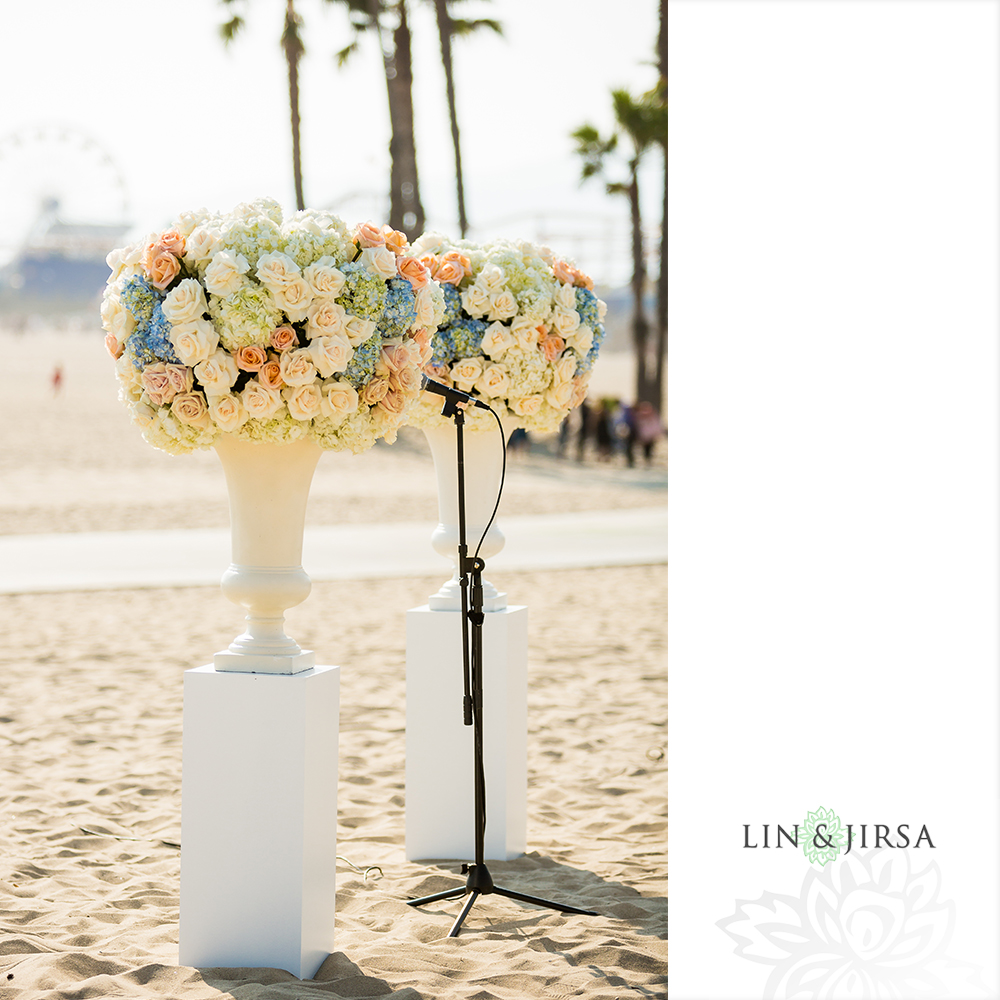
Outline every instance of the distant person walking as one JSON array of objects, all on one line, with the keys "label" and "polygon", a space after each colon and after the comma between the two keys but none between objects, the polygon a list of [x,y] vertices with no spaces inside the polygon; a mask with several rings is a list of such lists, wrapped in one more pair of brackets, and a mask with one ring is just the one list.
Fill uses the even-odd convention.
[{"label": "distant person walking", "polygon": [[53,391],[53,395],[56,396],[60,393],[63,382],[63,374],[61,366],[57,364],[53,372],[51,379],[51,383]]},{"label": "distant person walking", "polygon": [[646,464],[650,466],[655,443],[663,433],[663,427],[657,411],[649,401],[643,401],[637,404],[635,411],[636,434],[638,441],[642,447]]},{"label": "distant person walking", "polygon": [[588,400],[584,399],[581,403],[578,409],[579,419],[579,424],[577,432],[577,461],[583,462],[586,445],[590,432],[591,407]]},{"label": "distant person walking", "polygon": [[594,430],[598,456],[602,461],[610,461],[612,454],[614,437],[613,422],[613,405],[611,400],[605,399],[600,403],[596,416],[596,422]]}]

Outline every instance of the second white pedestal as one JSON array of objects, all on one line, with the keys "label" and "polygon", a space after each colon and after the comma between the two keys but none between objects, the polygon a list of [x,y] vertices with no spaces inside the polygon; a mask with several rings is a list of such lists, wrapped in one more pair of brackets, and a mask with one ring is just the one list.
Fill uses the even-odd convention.
[{"label": "second white pedestal", "polygon": [[[434,858],[475,860],[473,727],[463,725],[463,695],[461,611],[433,611],[424,606],[407,611],[406,744],[406,856],[408,860]],[[485,614],[483,633],[484,684],[483,736],[487,810],[485,859],[505,860],[520,856],[526,849],[527,785],[527,607],[517,606]]]},{"label": "second white pedestal", "polygon": [[334,948],[339,710],[339,667],[322,666],[290,675],[219,672],[211,665],[185,671],[184,695],[180,941],[180,964],[198,967],[274,967],[302,978],[311,978]]}]

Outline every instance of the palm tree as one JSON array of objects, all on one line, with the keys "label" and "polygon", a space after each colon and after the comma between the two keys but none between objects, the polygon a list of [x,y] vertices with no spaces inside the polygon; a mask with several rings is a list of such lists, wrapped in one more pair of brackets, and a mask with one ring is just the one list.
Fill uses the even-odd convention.
[{"label": "palm tree", "polygon": [[433,0],[435,9],[442,57],[446,81],[446,89],[455,162],[456,191],[460,233],[463,238],[467,235],[468,225],[465,206],[464,189],[459,132],[456,109],[451,40],[453,36],[463,37],[483,28],[488,28],[502,36],[502,27],[499,21],[489,19],[454,19],[449,9],[449,0]]},{"label": "palm tree", "polygon": [[650,329],[643,302],[647,274],[643,241],[638,178],[639,167],[643,156],[666,129],[665,112],[655,92],[643,95],[637,99],[624,90],[616,90],[611,93],[617,129],[605,139],[593,125],[585,124],[571,134],[577,143],[577,153],[583,158],[582,181],[599,174],[605,175],[608,156],[617,150],[619,137],[623,135],[631,142],[631,153],[626,162],[626,180],[606,181],[606,189],[609,194],[622,194],[629,200],[633,270],[631,283],[633,302],[633,342],[636,359],[636,401],[647,400],[659,408],[660,398],[656,393],[655,379],[658,366],[655,359],[650,357],[649,333]]},{"label": "palm tree", "polygon": [[658,88],[663,107],[663,131],[658,140],[662,147],[663,161],[663,195],[659,273],[657,282],[656,345],[656,367],[654,388],[657,401],[662,399],[667,351],[668,297],[667,264],[668,181],[667,172],[667,101],[668,53],[667,38],[668,32],[665,0],[659,0],[659,29],[657,48],[659,79]]},{"label": "palm tree", "polygon": [[[286,0],[286,10],[281,42],[288,66],[288,71],[292,142],[293,173],[297,208],[302,211],[305,207],[303,190],[301,160],[298,64],[305,52],[301,37],[302,21],[295,9],[294,0]],[[245,18],[235,13],[227,22],[220,26],[220,33],[227,47],[245,26]],[[222,0],[229,8],[240,0]]]},{"label": "palm tree", "polygon": [[[355,31],[355,39],[337,54],[338,64],[343,65],[358,46],[360,35],[366,31],[373,31],[381,44],[386,81],[390,119],[390,226],[404,232],[412,240],[424,230],[425,216],[420,198],[415,143],[412,95],[412,70],[411,43],[406,0],[338,0],[349,8],[351,23]],[[395,16],[396,24],[392,31],[390,45],[385,44],[387,36],[382,25],[382,16],[387,13]]]}]

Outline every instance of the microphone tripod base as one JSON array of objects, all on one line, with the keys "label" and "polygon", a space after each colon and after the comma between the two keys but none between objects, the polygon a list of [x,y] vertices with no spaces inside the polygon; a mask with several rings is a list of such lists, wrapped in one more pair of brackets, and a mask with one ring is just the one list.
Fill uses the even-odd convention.
[{"label": "microphone tripod base", "polygon": [[463,873],[468,872],[466,885],[408,901],[408,905],[418,906],[441,900],[459,898],[469,894],[469,898],[454,922],[447,936],[456,938],[465,919],[480,895],[494,894],[567,913],[596,916],[596,912],[574,907],[496,886],[485,864],[463,865]]}]

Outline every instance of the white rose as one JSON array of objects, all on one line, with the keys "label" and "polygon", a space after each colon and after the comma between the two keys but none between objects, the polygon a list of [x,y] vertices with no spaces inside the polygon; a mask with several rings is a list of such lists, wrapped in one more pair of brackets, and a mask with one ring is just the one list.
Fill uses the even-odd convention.
[{"label": "white rose", "polygon": [[459,389],[466,392],[470,391],[483,372],[482,361],[477,358],[467,358],[455,363],[451,369],[451,377]]},{"label": "white rose", "polygon": [[580,324],[572,336],[566,338],[567,344],[573,348],[582,355],[586,355],[589,351],[593,343],[594,333],[590,327],[584,324]]},{"label": "white rose", "polygon": [[533,320],[526,317],[520,317],[511,325],[511,333],[518,347],[525,351],[531,351],[537,347],[540,336],[540,332]]},{"label": "white rose", "polygon": [[133,421],[142,429],[144,429],[151,425],[156,416],[156,411],[148,405],[140,402],[135,402],[130,408],[130,413]]},{"label": "white rose", "polygon": [[301,274],[299,266],[290,256],[280,252],[275,252],[262,255],[259,259],[255,273],[259,281],[272,292],[276,294],[279,289],[284,287]]},{"label": "white rose", "polygon": [[251,380],[241,392],[240,399],[249,417],[260,419],[267,419],[275,414],[284,406],[280,391],[263,385],[258,380]]},{"label": "white rose", "polygon": [[173,326],[169,335],[172,346],[183,364],[192,367],[205,360],[215,351],[219,343],[218,335],[211,322],[204,320],[196,320],[191,322]]},{"label": "white rose", "polygon": [[482,287],[489,293],[495,293],[500,291],[503,287],[506,279],[504,272],[498,265],[486,265],[476,280],[476,285]]},{"label": "white rose", "polygon": [[134,331],[137,324],[135,319],[132,315],[123,305],[119,296],[114,294],[104,296],[101,306],[101,312],[103,328],[114,336],[120,347]]},{"label": "white rose", "polygon": [[320,414],[322,395],[320,387],[314,383],[305,385],[291,386],[281,390],[282,397],[285,402],[292,417],[297,420],[310,420]]},{"label": "white rose", "polygon": [[195,211],[185,211],[180,214],[173,228],[182,236],[186,238],[192,233],[195,228],[203,223],[208,217],[208,211],[203,208]]},{"label": "white rose", "polygon": [[312,302],[307,313],[307,335],[311,338],[318,336],[328,336],[345,333],[347,315],[345,309],[339,304],[328,298],[317,298]]},{"label": "white rose", "polygon": [[249,269],[249,263],[242,254],[233,255],[226,251],[218,251],[205,271],[205,286],[211,294],[225,297],[237,291],[243,284],[242,275],[246,274]]},{"label": "white rose", "polygon": [[561,336],[566,340],[576,331],[580,324],[580,319],[579,315],[575,310],[562,308],[557,306],[553,311],[550,323],[553,329]]},{"label": "white rose", "polygon": [[203,288],[200,282],[192,278],[183,280],[166,295],[161,307],[164,315],[172,325],[176,325],[191,322],[200,319],[208,311],[208,307]]},{"label": "white rose", "polygon": [[209,397],[209,414],[220,430],[227,433],[236,431],[245,423],[249,416],[240,399],[235,395],[228,393]]},{"label": "white rose", "polygon": [[571,381],[575,374],[577,366],[577,358],[571,354],[567,354],[558,360],[553,367],[553,384],[557,385],[563,383]]},{"label": "white rose", "polygon": [[361,253],[360,261],[370,273],[379,275],[387,280],[396,276],[397,268],[395,255],[385,246],[365,248]]},{"label": "white rose", "polygon": [[353,355],[354,351],[347,338],[339,334],[328,337],[318,337],[313,339],[304,351],[308,353],[313,364],[323,378],[328,378],[337,373],[345,371]]},{"label": "white rose", "polygon": [[482,375],[475,384],[475,389],[483,396],[491,398],[505,396],[509,388],[509,378],[506,368],[501,364],[491,364],[483,371]]},{"label": "white rose", "polygon": [[415,325],[422,327],[430,327],[434,325],[435,313],[434,301],[430,283],[416,293],[416,314]]},{"label": "white rose", "polygon": [[567,310],[575,310],[576,306],[576,301],[575,290],[573,286],[560,283],[557,291],[554,297],[557,305]]},{"label": "white rose", "polygon": [[510,406],[514,413],[521,416],[532,416],[538,413],[544,401],[542,395],[534,394],[510,401]]},{"label": "white rose", "polygon": [[574,391],[574,386],[572,381],[564,381],[553,385],[545,392],[544,397],[546,402],[555,409],[569,409]]},{"label": "white rose", "polygon": [[290,321],[297,322],[306,318],[313,297],[311,288],[307,281],[299,274],[290,278],[286,284],[269,289],[279,307],[283,310]]},{"label": "white rose", "polygon": [[323,395],[321,403],[321,411],[324,416],[334,419],[340,418],[341,420],[358,409],[359,401],[358,393],[350,383],[342,381],[334,381],[323,386]]},{"label": "white rose", "polygon": [[212,396],[227,394],[239,376],[239,370],[233,357],[224,350],[218,348],[206,359],[198,364],[194,369],[195,376],[202,385],[207,395]]},{"label": "white rose", "polygon": [[352,348],[370,339],[376,328],[376,323],[372,320],[368,320],[357,316],[349,315],[345,318],[344,332]]},{"label": "white rose", "polygon": [[219,233],[201,224],[194,229],[186,239],[185,248],[185,259],[197,263],[211,256],[220,239]]},{"label": "white rose", "polygon": [[510,329],[498,321],[491,324],[485,331],[481,345],[482,352],[491,358],[496,359],[500,357],[511,347],[515,345],[515,338]]},{"label": "white rose", "polygon": [[466,313],[476,319],[488,312],[491,305],[489,295],[481,286],[473,286],[461,293],[462,306]]},{"label": "white rose", "polygon": [[303,275],[310,285],[314,295],[317,297],[336,298],[341,292],[347,277],[336,266],[335,258],[328,256],[323,256],[305,268]]},{"label": "white rose", "polygon": [[597,313],[599,321],[603,324],[607,313],[607,304],[603,300],[597,299]]},{"label": "white rose", "polygon": [[514,318],[518,311],[517,302],[512,294],[505,289],[490,293],[489,301],[490,306],[487,318],[491,320],[502,320]]},{"label": "white rose", "polygon": [[312,360],[311,350],[307,347],[283,352],[280,357],[279,368],[283,382],[287,385],[295,387],[310,384],[315,381],[317,369]]}]

